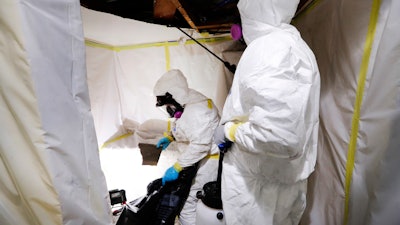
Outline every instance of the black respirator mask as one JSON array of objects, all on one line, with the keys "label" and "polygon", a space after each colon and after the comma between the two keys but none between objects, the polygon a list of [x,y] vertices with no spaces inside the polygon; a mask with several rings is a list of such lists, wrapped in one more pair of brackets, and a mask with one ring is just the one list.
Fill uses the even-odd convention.
[{"label": "black respirator mask", "polygon": [[170,93],[166,92],[166,94],[162,96],[157,96],[157,101],[156,106],[159,107],[165,105],[166,105],[166,109],[171,118],[173,117],[178,118],[180,118],[181,114],[182,114],[184,109],[179,103],[175,101]]}]

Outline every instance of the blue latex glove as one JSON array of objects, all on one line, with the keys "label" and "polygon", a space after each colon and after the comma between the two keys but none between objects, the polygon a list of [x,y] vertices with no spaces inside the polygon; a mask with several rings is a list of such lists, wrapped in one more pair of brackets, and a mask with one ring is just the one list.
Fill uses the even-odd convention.
[{"label": "blue latex glove", "polygon": [[180,172],[182,169],[182,167],[177,163],[175,163],[174,166],[171,167],[167,169],[162,179],[162,185],[165,185],[166,182],[169,182],[177,180]]},{"label": "blue latex glove", "polygon": [[162,138],[158,141],[158,142],[156,146],[158,148],[162,147],[162,150],[165,150],[171,142],[169,138],[168,137],[164,137]]}]

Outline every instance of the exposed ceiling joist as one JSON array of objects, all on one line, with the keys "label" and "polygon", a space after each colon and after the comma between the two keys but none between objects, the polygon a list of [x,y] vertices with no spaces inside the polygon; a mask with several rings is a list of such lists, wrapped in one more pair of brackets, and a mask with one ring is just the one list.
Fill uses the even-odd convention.
[{"label": "exposed ceiling joist", "polygon": [[[94,10],[113,14],[119,16],[151,23],[184,28],[192,28],[199,32],[220,33],[225,33],[229,32],[232,25],[236,23],[240,23],[240,16],[237,7],[238,0],[133,0],[81,0],[81,5],[87,8]],[[305,9],[313,0],[300,0],[298,12]]]}]

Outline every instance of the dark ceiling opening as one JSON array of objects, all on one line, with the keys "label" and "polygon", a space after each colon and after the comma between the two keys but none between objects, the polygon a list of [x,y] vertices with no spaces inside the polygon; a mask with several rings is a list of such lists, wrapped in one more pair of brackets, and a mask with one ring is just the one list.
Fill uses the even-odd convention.
[{"label": "dark ceiling opening", "polygon": [[[239,0],[80,0],[82,6],[92,10],[113,14],[121,17],[157,24],[175,27],[196,29],[198,32],[221,33],[225,33],[229,32],[232,25],[240,22],[240,16],[236,6]],[[302,9],[311,0],[301,0],[298,9]]]},{"label": "dark ceiling opening", "polygon": [[81,5],[92,10],[104,12],[123,17],[156,24],[185,28],[192,28],[200,32],[206,31],[211,33],[226,32],[228,31],[233,23],[238,23],[240,20],[239,14],[236,5],[239,0],[134,0],[81,0]]}]

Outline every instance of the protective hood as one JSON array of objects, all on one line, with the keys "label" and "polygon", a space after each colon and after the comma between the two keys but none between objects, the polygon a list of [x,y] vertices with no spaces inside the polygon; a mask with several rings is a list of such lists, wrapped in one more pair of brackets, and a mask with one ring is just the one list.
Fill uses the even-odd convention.
[{"label": "protective hood", "polygon": [[183,105],[187,103],[188,102],[188,98],[187,97],[190,91],[188,87],[187,79],[186,78],[181,71],[177,69],[174,69],[169,71],[162,75],[162,76],[156,83],[153,92],[155,96],[161,96],[166,94],[166,92],[170,93],[175,100],[180,104]]},{"label": "protective hood", "polygon": [[296,11],[299,1],[300,0],[240,0],[237,6],[240,13],[244,38],[246,43],[249,44],[254,40],[259,37],[269,33],[275,29],[281,29],[290,23]]}]

